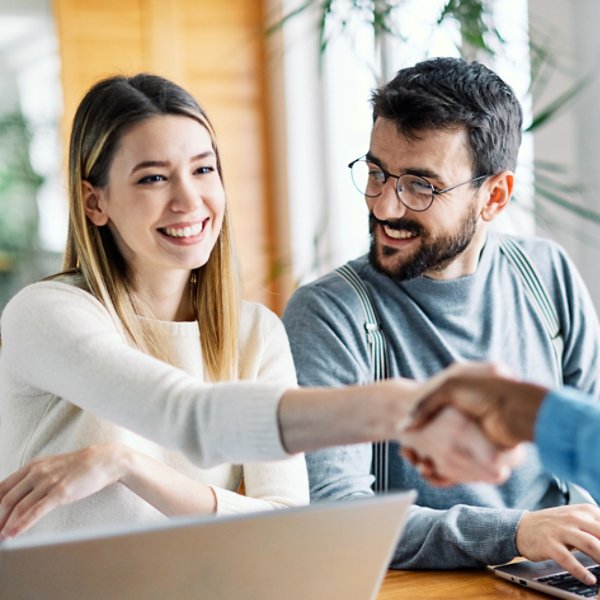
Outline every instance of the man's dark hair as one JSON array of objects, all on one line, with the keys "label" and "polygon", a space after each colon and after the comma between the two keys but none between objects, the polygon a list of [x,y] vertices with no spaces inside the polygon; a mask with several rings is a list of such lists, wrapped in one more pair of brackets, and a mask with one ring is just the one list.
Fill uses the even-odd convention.
[{"label": "man's dark hair", "polygon": [[512,89],[495,73],[480,63],[453,58],[435,58],[398,71],[397,75],[388,83],[373,92],[371,100],[374,121],[378,116],[395,122],[400,133],[408,137],[416,137],[423,131],[465,127],[468,139],[468,148],[473,164],[473,176],[496,174],[506,169],[514,171],[521,139],[522,117],[521,107]]}]

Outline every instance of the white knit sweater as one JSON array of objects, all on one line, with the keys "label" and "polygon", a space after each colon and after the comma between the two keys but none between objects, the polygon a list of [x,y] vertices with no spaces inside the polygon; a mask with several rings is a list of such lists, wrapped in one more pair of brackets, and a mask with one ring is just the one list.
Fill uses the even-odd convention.
[{"label": "white knit sweater", "polygon": [[[284,329],[275,315],[259,304],[243,303],[241,319],[239,382],[212,384],[203,383],[203,364],[197,323],[163,323],[176,351],[178,368],[166,364],[129,346],[103,305],[87,292],[66,283],[53,281],[34,284],[19,292],[6,306],[1,319],[2,349],[0,357],[0,480],[35,457],[60,453],[99,443],[122,442],[199,481],[212,485],[216,493],[219,513],[241,512],[308,503],[308,485],[303,455],[290,458],[282,448],[277,423],[277,405],[284,389],[295,386],[293,363]],[[88,498],[54,511],[32,528],[30,532],[57,531],[163,519],[159,512],[121,484],[115,484]],[[243,475],[246,496],[235,494]],[[270,463],[245,462],[285,459]]]}]

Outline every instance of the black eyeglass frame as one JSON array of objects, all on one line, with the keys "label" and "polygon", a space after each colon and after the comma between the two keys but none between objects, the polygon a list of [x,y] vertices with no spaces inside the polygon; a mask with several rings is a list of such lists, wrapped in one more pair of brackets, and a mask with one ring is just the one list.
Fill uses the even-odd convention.
[{"label": "black eyeglass frame", "polygon": [[[443,189],[438,189],[428,180],[424,177],[408,173],[403,173],[399,175],[392,174],[379,165],[366,159],[366,156],[362,156],[348,163],[348,167],[351,171],[351,177],[356,189],[366,197],[373,198],[380,196],[382,192],[374,195],[367,195],[364,190],[360,190],[354,181],[352,174],[352,167],[359,162],[363,162],[375,165],[384,175],[384,180],[382,184],[382,189],[389,178],[396,178],[396,183],[394,188],[397,199],[408,209],[414,212],[423,212],[429,209],[433,203],[435,196],[446,193],[464,185],[470,184],[488,177],[490,175],[481,175],[468,180]],[[431,199],[428,205],[424,208],[416,209],[409,206],[403,201],[398,188],[399,179],[405,175],[409,175],[425,182],[431,189]]]}]

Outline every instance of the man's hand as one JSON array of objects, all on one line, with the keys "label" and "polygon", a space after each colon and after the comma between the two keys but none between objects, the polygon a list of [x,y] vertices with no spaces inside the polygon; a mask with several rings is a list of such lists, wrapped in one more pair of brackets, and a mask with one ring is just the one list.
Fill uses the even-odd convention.
[{"label": "man's hand", "polygon": [[595,581],[589,572],[575,557],[570,551],[574,549],[580,550],[600,563],[600,509],[590,504],[575,504],[525,513],[520,521],[516,537],[516,542],[519,553],[530,560],[537,561],[553,559],[574,576],[588,585],[592,585]]},{"label": "man's hand", "polygon": [[[524,441],[532,441],[537,414],[540,405],[547,392],[545,388],[531,384],[520,382],[507,376],[501,368],[490,364],[480,363],[463,363],[454,365],[442,372],[441,383],[417,405],[407,431],[414,431],[420,429],[444,407],[449,405],[454,407],[477,423],[490,442],[501,448],[511,448]],[[435,384],[436,378],[430,383]]]}]

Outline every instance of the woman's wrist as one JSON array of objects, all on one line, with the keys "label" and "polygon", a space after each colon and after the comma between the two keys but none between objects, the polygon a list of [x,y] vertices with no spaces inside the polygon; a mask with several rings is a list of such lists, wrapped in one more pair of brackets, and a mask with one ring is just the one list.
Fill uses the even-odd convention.
[{"label": "woman's wrist", "polygon": [[214,487],[211,485],[207,485],[207,512],[212,513],[217,513],[218,507],[218,497]]},{"label": "woman's wrist", "polygon": [[136,471],[140,469],[139,460],[139,453],[133,451],[130,447],[123,444],[116,443],[108,444],[110,460],[115,470],[116,476],[115,480],[127,486]]},{"label": "woman's wrist", "polygon": [[145,500],[167,516],[175,516],[187,514],[213,513],[217,512],[217,495],[215,491],[210,485],[190,480],[161,462],[123,444],[114,443],[107,445],[106,455],[115,473],[114,479]]},{"label": "woman's wrist", "polygon": [[378,439],[397,439],[404,427],[415,406],[424,394],[423,385],[413,380],[403,379],[398,378],[383,381],[376,386],[385,388],[379,396],[381,400],[382,405],[378,412],[379,426],[381,430]]}]

